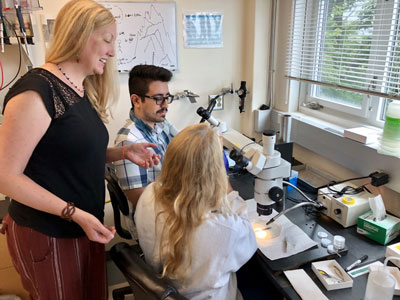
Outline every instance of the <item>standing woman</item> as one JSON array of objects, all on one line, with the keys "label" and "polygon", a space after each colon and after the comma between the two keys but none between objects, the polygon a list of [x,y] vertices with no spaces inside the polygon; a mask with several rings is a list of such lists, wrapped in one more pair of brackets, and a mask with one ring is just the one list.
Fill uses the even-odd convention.
[{"label": "standing woman", "polygon": [[71,0],[59,11],[54,28],[54,39],[43,66],[33,69],[16,82],[5,97],[3,113],[4,117],[0,132],[0,192],[12,198],[8,216],[4,219],[2,230],[6,232],[9,251],[26,290],[30,293],[31,299],[58,300],[107,299],[107,289],[104,245],[113,238],[115,229],[103,226],[105,192],[104,179],[105,163],[125,158],[145,167],[158,163],[158,158],[146,148],[155,146],[151,144],[136,144],[122,148],[107,148],[108,133],[103,123],[107,120],[108,100],[117,97],[114,87],[119,85],[112,78],[115,73],[115,64],[112,59],[115,54],[116,23],[110,12],[93,0]]},{"label": "standing woman", "polygon": [[145,255],[146,260],[156,270],[174,281],[180,293],[190,299],[234,300],[243,298],[238,290],[235,272],[251,258],[258,248],[252,226],[246,215],[246,204],[234,191],[227,196],[227,178],[222,155],[222,146],[217,134],[206,123],[186,127],[170,142],[165,155],[161,174],[155,182],[146,187],[137,204],[135,218],[140,244]]}]

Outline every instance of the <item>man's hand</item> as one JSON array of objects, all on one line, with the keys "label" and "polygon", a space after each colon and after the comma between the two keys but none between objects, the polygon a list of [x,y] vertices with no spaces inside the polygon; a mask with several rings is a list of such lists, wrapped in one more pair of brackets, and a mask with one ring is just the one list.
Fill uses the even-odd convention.
[{"label": "man's hand", "polygon": [[143,168],[151,168],[156,165],[160,162],[161,156],[156,154],[152,151],[148,149],[150,147],[157,148],[157,145],[150,143],[137,143],[125,146],[124,153],[125,158],[129,160]]}]

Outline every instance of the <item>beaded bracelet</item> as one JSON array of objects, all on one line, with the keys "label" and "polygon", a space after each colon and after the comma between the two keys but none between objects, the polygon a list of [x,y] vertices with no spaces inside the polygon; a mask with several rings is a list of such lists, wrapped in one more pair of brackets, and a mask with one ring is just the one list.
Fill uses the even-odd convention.
[{"label": "beaded bracelet", "polygon": [[67,202],[67,203],[66,207],[64,207],[61,213],[61,218],[65,219],[66,220],[70,221],[72,220],[72,216],[75,212],[75,204],[71,202]]}]

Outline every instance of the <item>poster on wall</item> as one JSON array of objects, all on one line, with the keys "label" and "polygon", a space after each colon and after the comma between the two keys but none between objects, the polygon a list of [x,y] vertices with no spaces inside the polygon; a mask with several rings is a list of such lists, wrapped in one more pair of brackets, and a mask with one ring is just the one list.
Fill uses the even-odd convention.
[{"label": "poster on wall", "polygon": [[141,64],[151,64],[163,67],[170,70],[176,70],[178,66],[177,57],[176,24],[176,2],[99,2],[103,5],[112,13],[117,22],[117,38],[116,45],[118,70],[122,72],[129,72],[133,66]]},{"label": "poster on wall", "polygon": [[222,48],[223,46],[222,32],[223,24],[223,14],[219,13],[213,13],[201,12],[203,13],[184,14],[184,18],[183,22],[184,28],[184,48]]}]

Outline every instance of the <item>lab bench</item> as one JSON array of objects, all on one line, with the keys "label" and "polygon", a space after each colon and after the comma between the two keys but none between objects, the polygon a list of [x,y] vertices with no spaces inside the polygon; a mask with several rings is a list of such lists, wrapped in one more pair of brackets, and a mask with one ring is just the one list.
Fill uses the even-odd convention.
[{"label": "lab bench", "polygon": [[[285,214],[292,222],[302,228],[318,245],[301,253],[286,258],[280,259],[275,263],[270,261],[259,249],[253,259],[253,264],[260,268],[266,279],[273,283],[274,285],[286,299],[299,300],[301,299],[289,282],[283,272],[285,270],[303,268],[321,290],[329,299],[352,300],[356,300],[364,298],[368,275],[366,274],[353,278],[353,287],[349,288],[327,291],[320,281],[311,269],[311,262],[326,259],[335,259],[344,269],[364,255],[368,255],[368,259],[358,266],[362,266],[378,260],[383,262],[385,257],[386,246],[381,245],[361,235],[356,232],[356,226],[344,228],[338,223],[323,214],[308,214],[301,208],[297,208]],[[328,254],[327,250],[321,246],[320,240],[317,236],[317,232],[323,230],[333,235],[340,235],[345,237],[346,249],[342,252],[340,257],[336,254]],[[249,199],[253,198],[253,175],[245,172],[239,175],[230,175],[230,182],[234,190],[237,190],[243,199]],[[293,190],[287,194],[292,198],[303,201],[305,200],[297,191]],[[295,204],[293,202],[286,200],[285,204],[287,208]],[[399,237],[389,243],[391,244],[400,241]],[[394,296],[394,299],[400,299],[400,296]],[[326,256],[322,255],[326,250]],[[280,264],[282,268],[277,267]]]}]

